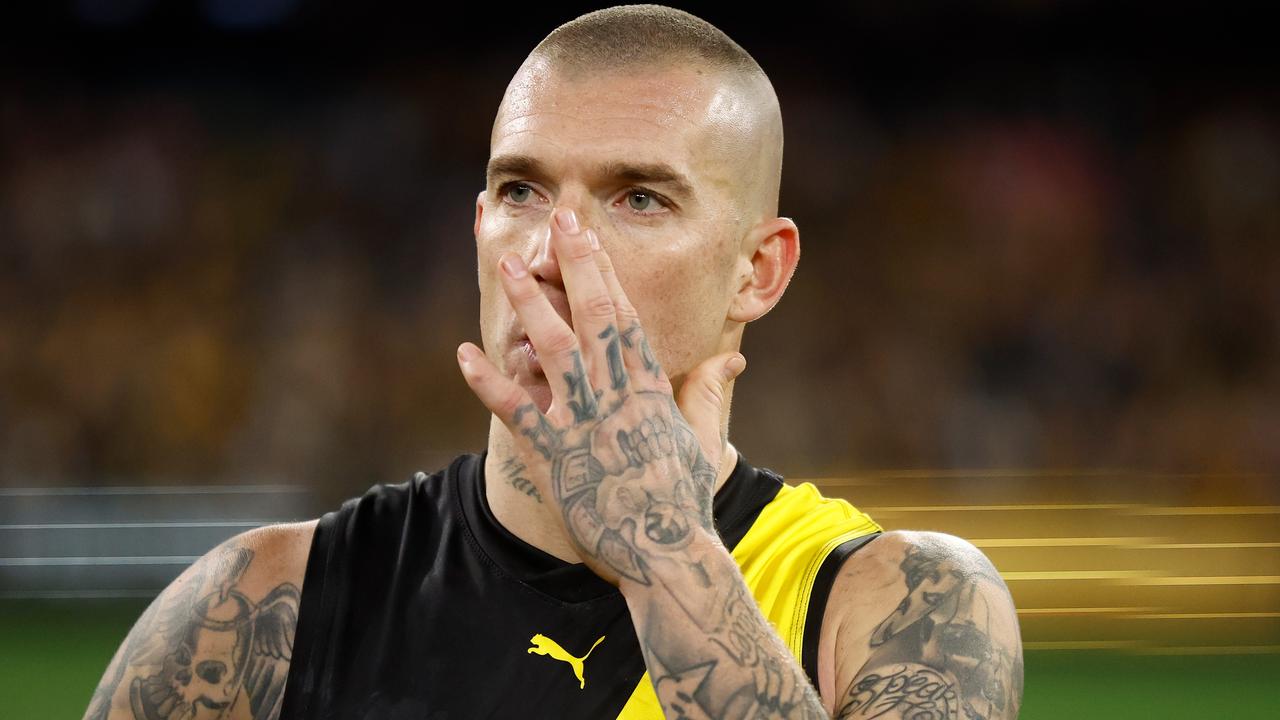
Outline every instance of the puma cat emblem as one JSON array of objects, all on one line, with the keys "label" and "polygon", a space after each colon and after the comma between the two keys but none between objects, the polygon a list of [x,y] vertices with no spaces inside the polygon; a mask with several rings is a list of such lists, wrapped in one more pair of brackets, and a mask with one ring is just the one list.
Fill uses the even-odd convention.
[{"label": "puma cat emblem", "polygon": [[575,676],[579,681],[581,690],[585,688],[584,669],[584,662],[591,653],[605,638],[605,635],[598,638],[585,655],[579,658],[570,654],[560,646],[557,642],[542,634],[535,634],[531,639],[532,647],[528,648],[527,653],[545,655],[557,660],[562,661],[570,665]]}]

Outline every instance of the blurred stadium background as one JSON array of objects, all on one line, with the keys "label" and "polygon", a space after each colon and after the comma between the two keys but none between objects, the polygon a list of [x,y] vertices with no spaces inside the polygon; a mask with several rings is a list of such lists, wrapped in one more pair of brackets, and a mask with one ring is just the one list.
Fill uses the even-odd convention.
[{"label": "blurred stadium background", "polygon": [[[739,383],[732,437],[749,459],[852,500],[887,526],[954,531],[984,548],[1007,578],[1019,605],[1028,658],[1024,718],[1280,717],[1280,150],[1280,96],[1274,38],[1249,6],[991,0],[971,4],[916,2],[745,11],[738,5],[680,4],[723,28],[755,55],[774,80],[788,128],[782,208],[801,225],[805,259],[784,303],[746,334],[750,370]],[[479,336],[471,225],[493,112],[514,67],[547,31],[593,6],[533,4],[459,8],[282,0],[88,0],[5,7],[0,25],[0,596],[0,718],[78,718],[112,652],[149,598],[185,565],[224,537],[266,522],[311,517],[377,482],[396,481],[484,445],[485,418],[453,364],[456,343]]]}]

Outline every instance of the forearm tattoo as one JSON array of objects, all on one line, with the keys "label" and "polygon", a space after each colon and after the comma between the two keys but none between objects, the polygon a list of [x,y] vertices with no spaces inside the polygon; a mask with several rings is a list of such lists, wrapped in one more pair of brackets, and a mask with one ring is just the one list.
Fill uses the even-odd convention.
[{"label": "forearm tattoo", "polygon": [[660,704],[666,718],[799,718],[808,719],[827,718],[818,694],[763,616],[735,568],[710,559],[690,569],[694,575],[708,578],[698,591],[712,596],[712,602],[691,606],[673,593],[673,598],[697,633],[642,618],[642,645]]},{"label": "forearm tattoo", "polygon": [[157,598],[135,625],[92,698],[85,720],[108,720],[114,707],[133,720],[186,720],[190,718],[222,718],[247,716],[255,720],[275,720],[279,715],[298,617],[299,591],[295,584],[282,583],[256,599],[243,593],[239,582],[255,557],[252,550],[230,545],[199,561],[187,582]]},{"label": "forearm tattoo", "polygon": [[953,550],[928,540],[909,546],[900,567],[907,592],[895,610],[876,627],[870,639],[871,657],[840,701],[836,718],[920,718],[926,720],[990,720],[1016,718],[1021,703],[1023,671],[1022,653],[1004,583],[985,558],[960,558]]}]

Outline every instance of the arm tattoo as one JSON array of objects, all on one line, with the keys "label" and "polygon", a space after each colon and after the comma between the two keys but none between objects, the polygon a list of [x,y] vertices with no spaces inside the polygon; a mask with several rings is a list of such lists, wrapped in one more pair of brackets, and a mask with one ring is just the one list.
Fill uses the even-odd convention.
[{"label": "arm tattoo", "polygon": [[[742,581],[722,570],[708,591],[724,598],[707,612],[681,606],[685,614],[711,642],[682,642],[679,634],[655,624],[646,628],[642,636],[655,691],[666,718],[703,718],[726,719],[753,718],[823,720],[827,717],[816,691],[766,621]],[[694,570],[706,575],[702,562]]]},{"label": "arm tattoo", "polygon": [[252,550],[231,545],[199,561],[191,578],[183,585],[158,597],[139,620],[92,699],[85,720],[107,720],[115,703],[127,708],[133,720],[174,720],[198,717],[224,718],[245,705],[252,720],[272,720],[279,715],[297,621],[300,593],[295,585],[283,582],[257,600],[242,593],[239,582],[255,556]]},{"label": "arm tattoo", "polygon": [[1021,702],[1023,669],[1020,643],[1008,637],[1009,629],[996,627],[997,618],[1008,613],[1007,608],[992,605],[991,594],[1008,595],[1004,583],[985,558],[963,559],[938,541],[928,540],[909,546],[900,565],[907,592],[895,610],[876,627],[870,639],[871,657],[842,700],[836,718],[887,718],[910,717],[967,720],[992,720],[1016,717]]}]

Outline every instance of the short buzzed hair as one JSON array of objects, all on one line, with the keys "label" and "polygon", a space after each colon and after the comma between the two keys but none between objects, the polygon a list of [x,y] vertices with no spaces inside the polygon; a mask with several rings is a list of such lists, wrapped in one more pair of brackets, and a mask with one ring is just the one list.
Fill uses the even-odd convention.
[{"label": "short buzzed hair", "polygon": [[778,101],[767,74],[749,53],[716,26],[683,10],[655,4],[614,6],[584,14],[556,28],[537,45],[526,59],[521,69],[542,65],[573,81],[637,69],[705,68],[751,99],[759,121],[752,123],[758,134],[747,150],[739,151],[738,157],[751,165],[740,172],[743,206],[739,220],[747,222],[777,214],[783,149],[783,129]]},{"label": "short buzzed hair", "polygon": [[598,72],[609,67],[625,68],[640,65],[670,65],[696,60],[712,69],[748,77],[764,77],[764,71],[749,53],[714,25],[685,11],[656,4],[640,4],[609,7],[583,15],[556,28],[532,51],[531,57],[544,58],[559,70],[570,74]]}]

